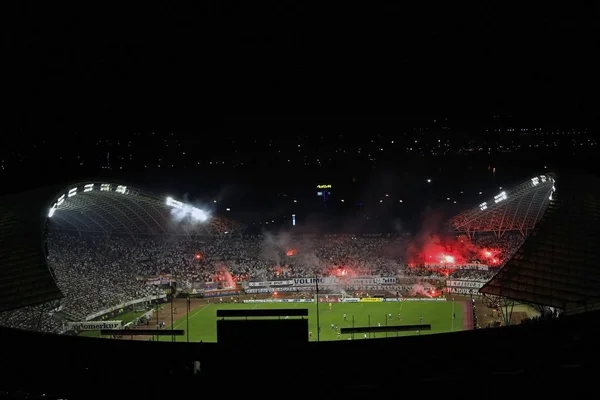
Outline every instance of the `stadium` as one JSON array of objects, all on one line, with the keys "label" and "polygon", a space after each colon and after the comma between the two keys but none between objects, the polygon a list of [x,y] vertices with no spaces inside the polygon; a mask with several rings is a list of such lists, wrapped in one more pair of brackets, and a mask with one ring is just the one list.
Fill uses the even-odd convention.
[{"label": "stadium", "polygon": [[[411,248],[406,256],[390,256],[388,250],[398,245],[400,238],[388,235],[361,237],[354,234],[298,238],[291,235],[275,239],[245,234],[244,225],[212,214],[209,208],[185,203],[168,196],[159,196],[124,184],[85,182],[13,195],[1,199],[0,246],[0,320],[6,340],[35,348],[36,354],[60,359],[58,347],[65,346],[87,355],[99,354],[173,352],[169,362],[157,368],[169,374],[198,372],[200,363],[211,379],[228,366],[231,358],[223,356],[224,346],[238,349],[249,346],[286,346],[288,352],[299,351],[316,355],[326,350],[333,358],[352,352],[354,361],[365,362],[372,351],[385,353],[401,347],[406,358],[418,355],[404,346],[430,346],[429,354],[444,352],[466,358],[473,357],[464,348],[515,335],[535,342],[530,333],[547,323],[568,323],[572,331],[577,324],[567,319],[595,309],[600,299],[600,276],[597,267],[598,196],[594,178],[573,175],[560,181],[557,175],[545,173],[532,178],[448,220],[449,236],[439,236]],[[289,370],[303,370],[307,363],[281,361]],[[124,366],[99,362],[97,367],[125,372]],[[363,372],[359,380],[379,380],[379,376]],[[71,365],[69,370],[89,364],[89,360]],[[255,360],[253,365],[269,365],[270,361]],[[426,357],[410,365],[427,365]],[[479,328],[519,325],[495,330]],[[463,368],[457,366],[450,375],[460,374]],[[25,363],[19,367],[31,374]]]}]

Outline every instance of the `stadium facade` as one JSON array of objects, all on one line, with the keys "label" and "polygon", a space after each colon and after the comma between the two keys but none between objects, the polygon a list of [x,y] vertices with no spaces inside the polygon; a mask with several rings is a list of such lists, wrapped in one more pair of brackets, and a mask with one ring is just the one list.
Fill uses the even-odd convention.
[{"label": "stadium facade", "polygon": [[600,237],[600,180],[596,177],[579,174],[561,174],[560,191],[552,195],[552,200],[543,216],[523,245],[495,276],[480,289],[481,293],[494,301],[507,305],[506,299],[560,309],[568,313],[582,312],[596,307],[600,302],[600,249],[597,241]]},{"label": "stadium facade", "polygon": [[552,310],[573,313],[596,308],[600,301],[600,266],[598,262],[600,250],[595,242],[600,234],[600,181],[595,177],[575,172],[561,173],[560,192],[556,192],[558,175],[552,172],[536,176],[510,190],[501,192],[493,198],[455,216],[449,222],[451,230],[471,236],[480,233],[492,233],[500,238],[507,232],[518,232],[527,238],[524,243],[492,279],[478,290],[484,297],[484,303],[490,307],[502,309],[504,320],[509,322],[515,303],[526,303]]}]

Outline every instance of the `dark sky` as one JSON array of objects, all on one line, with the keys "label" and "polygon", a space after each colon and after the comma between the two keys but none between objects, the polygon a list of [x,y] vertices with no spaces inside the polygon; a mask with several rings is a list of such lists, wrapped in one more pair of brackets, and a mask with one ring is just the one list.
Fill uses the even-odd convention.
[{"label": "dark sky", "polygon": [[7,96],[11,102],[4,122],[9,130],[54,131],[77,129],[184,129],[208,125],[228,114],[247,115],[357,114],[420,115],[441,114],[474,117],[483,112],[506,112],[565,120],[592,118],[596,106],[594,96],[598,87],[593,1],[586,5],[542,3],[543,7],[512,6],[504,1],[493,5],[463,6],[441,2],[417,6],[403,2],[336,2],[336,7],[319,2],[268,2],[222,1],[198,3],[190,8],[148,4],[132,9],[124,5],[78,6],[49,3],[33,6],[20,5],[6,11],[3,29],[6,37],[4,62],[9,68]]}]

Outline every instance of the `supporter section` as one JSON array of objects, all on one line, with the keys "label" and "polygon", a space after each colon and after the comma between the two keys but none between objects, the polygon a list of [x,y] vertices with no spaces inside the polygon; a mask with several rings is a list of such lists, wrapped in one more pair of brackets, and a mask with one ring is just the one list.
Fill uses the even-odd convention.
[{"label": "supporter section", "polygon": [[[403,284],[421,290],[419,283],[432,282],[431,288],[436,288],[435,281],[456,279],[485,282],[494,274],[494,270],[463,270],[445,271],[421,267],[408,266],[402,254],[391,251],[405,241],[404,237],[396,235],[372,235],[368,236],[334,235],[277,238],[247,235],[239,238],[193,238],[163,235],[132,237],[128,235],[111,235],[51,230],[47,237],[48,262],[56,277],[56,281],[64,296],[60,303],[26,308],[6,313],[1,318],[4,325],[28,329],[60,332],[64,327],[65,317],[71,320],[82,320],[98,311],[142,298],[165,296],[164,286],[171,280],[177,281],[177,288],[185,293],[206,290],[237,288],[239,283],[272,281],[314,276],[316,269],[321,275],[336,276],[341,268],[354,276],[402,276]],[[475,238],[476,245],[500,247],[504,258],[508,258],[522,243],[522,237],[508,235],[500,240],[491,235]],[[322,287],[340,293],[342,287]],[[391,290],[383,293],[393,297],[396,293]],[[478,289],[466,288],[474,293]]]},{"label": "supporter section", "polygon": [[188,238],[204,236],[235,236],[243,231],[243,225],[214,216],[195,223],[184,217],[181,208],[193,208],[185,204],[174,213],[178,201],[167,204],[167,199],[128,186],[108,183],[82,183],[47,187],[4,197],[0,200],[0,312],[28,306],[33,306],[62,298],[62,294],[56,285],[52,270],[46,261],[45,233],[52,229],[70,230],[79,234],[127,235],[133,238],[141,235],[156,234],[168,234],[172,236],[184,236]]}]

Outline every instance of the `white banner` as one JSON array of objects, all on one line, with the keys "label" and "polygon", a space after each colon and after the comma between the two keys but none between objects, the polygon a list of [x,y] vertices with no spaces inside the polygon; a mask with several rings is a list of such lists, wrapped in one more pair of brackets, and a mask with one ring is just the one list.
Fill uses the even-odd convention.
[{"label": "white banner", "polygon": [[[268,293],[279,292],[298,292],[303,291],[314,292],[315,288],[311,286],[283,286],[281,287],[250,287],[244,290],[246,294]],[[349,291],[389,291],[393,292],[400,291],[410,291],[414,286],[381,285],[364,285],[362,286],[342,286],[343,289]],[[323,286],[323,290],[332,289],[332,286]]]},{"label": "white banner", "polygon": [[470,295],[474,295],[478,296],[480,295],[479,290],[479,288],[475,288],[455,287],[448,287],[444,290],[449,294]]},{"label": "white banner", "polygon": [[89,321],[85,322],[69,322],[68,325],[70,329],[78,329],[83,331],[88,330],[110,330],[121,329],[122,321]]},{"label": "white banner", "polygon": [[326,277],[322,278],[297,278],[293,279],[293,284],[296,286],[315,286],[317,283],[324,286],[327,285],[334,285],[337,281],[338,280],[334,277]]},{"label": "white banner", "polygon": [[323,278],[297,278],[293,279],[293,284],[296,286],[315,286],[317,282],[321,286],[354,286],[377,285],[394,285],[397,281],[397,277],[371,277],[355,278],[325,277]]},{"label": "white banner", "polygon": [[393,291],[393,292],[397,291],[408,290],[412,289],[412,286],[405,287],[401,286],[393,285],[359,285],[357,286],[344,286],[343,288],[348,291]]},{"label": "white banner", "polygon": [[470,263],[459,265],[454,265],[454,264],[450,266],[446,264],[441,264],[427,263],[424,265],[428,268],[437,269],[446,269],[450,267],[450,268],[454,269],[477,270],[485,270],[485,271],[489,270],[489,266],[488,266],[484,264],[474,263]]},{"label": "white banner", "polygon": [[439,297],[435,298],[402,298],[401,301],[447,301],[447,299],[443,297]]},{"label": "white banner", "polygon": [[476,281],[456,280],[450,280],[446,281],[446,286],[449,287],[458,287],[471,288],[475,288],[479,289],[485,285],[485,282]]},{"label": "white banner", "polygon": [[360,298],[344,298],[343,297],[342,302],[359,302],[360,300]]},{"label": "white banner", "polygon": [[245,289],[245,293],[248,294],[266,293],[281,292],[297,292],[302,291],[308,289],[306,288],[290,286],[285,286],[283,287],[257,287]]},{"label": "white banner", "polygon": [[249,282],[248,285],[250,287],[258,287],[279,286],[290,286],[294,284],[294,280],[281,280],[279,281],[274,281],[254,282]]}]

